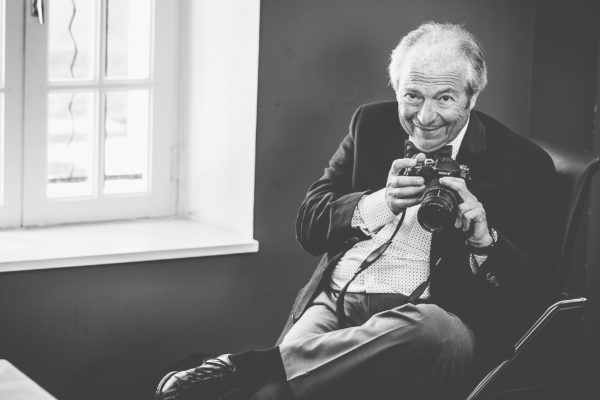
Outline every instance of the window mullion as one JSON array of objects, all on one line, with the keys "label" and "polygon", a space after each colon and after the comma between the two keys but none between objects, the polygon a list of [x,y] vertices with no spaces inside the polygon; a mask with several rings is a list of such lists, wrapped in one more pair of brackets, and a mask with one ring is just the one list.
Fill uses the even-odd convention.
[{"label": "window mullion", "polygon": [[96,185],[95,183],[96,193],[96,197],[99,198],[103,197],[104,173],[105,135],[105,125],[104,121],[106,120],[106,91],[101,89],[97,92],[98,110],[98,119],[96,124],[95,141],[96,150],[95,155],[96,159],[94,164],[96,169],[95,173]]},{"label": "window mullion", "polygon": [[33,225],[44,224],[44,218],[47,204],[46,199],[47,133],[47,60],[47,24],[40,25],[36,18],[25,17],[25,66],[24,73],[25,83],[23,157],[24,162],[23,173],[23,225]]},{"label": "window mullion", "polygon": [[96,169],[95,174],[96,183],[95,185],[97,198],[103,197],[104,175],[105,168],[104,164],[105,156],[105,142],[106,134],[105,130],[106,112],[106,92],[103,87],[105,83],[106,70],[107,34],[107,6],[108,8],[107,0],[100,0],[97,27],[98,52],[97,71],[97,81],[100,89],[97,91],[98,111],[98,119],[96,125],[96,134],[95,139],[96,151],[95,153],[96,159],[94,164]]}]

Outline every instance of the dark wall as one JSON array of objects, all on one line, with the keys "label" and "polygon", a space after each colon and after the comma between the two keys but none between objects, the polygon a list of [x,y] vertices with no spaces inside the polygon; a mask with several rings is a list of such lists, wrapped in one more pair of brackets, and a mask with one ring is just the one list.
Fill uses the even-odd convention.
[{"label": "dark wall", "polygon": [[230,352],[249,347],[266,347],[275,341],[297,290],[307,279],[317,261],[296,245],[293,228],[296,210],[309,184],[317,178],[346,130],[353,111],[362,103],[394,98],[385,76],[389,53],[404,33],[426,20],[462,22],[483,42],[490,70],[489,87],[479,99],[478,108],[492,114],[519,132],[529,135],[535,16],[534,1],[487,1],[309,0],[301,1],[263,0],[261,7],[260,58],[256,166],[255,236],[260,242],[260,252],[255,254],[0,274],[0,357],[6,358],[62,399],[78,397],[77,380],[108,371],[135,370],[148,373],[193,351]]},{"label": "dark wall", "polygon": [[592,151],[593,147],[593,129],[596,73],[598,68],[597,59],[597,51],[599,27],[598,19],[600,15],[600,2],[587,0],[572,0],[568,2],[556,0],[539,1],[536,9],[534,58],[532,76],[531,129],[533,136]]}]

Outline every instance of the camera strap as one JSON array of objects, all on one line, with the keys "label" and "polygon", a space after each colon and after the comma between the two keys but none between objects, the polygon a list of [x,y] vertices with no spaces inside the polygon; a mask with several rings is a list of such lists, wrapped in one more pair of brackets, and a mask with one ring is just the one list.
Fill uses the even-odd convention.
[{"label": "camera strap", "polygon": [[[348,320],[344,310],[344,301],[345,295],[350,285],[358,275],[364,271],[384,253],[392,242],[403,222],[406,214],[406,209],[404,209],[397,225],[391,237],[384,243],[370,253],[360,265],[352,277],[345,285],[339,293],[336,303],[336,311],[338,322],[338,328],[340,329],[348,327]],[[407,298],[405,303],[412,303],[419,298],[429,285],[430,281],[430,275],[427,280],[421,283]]]}]

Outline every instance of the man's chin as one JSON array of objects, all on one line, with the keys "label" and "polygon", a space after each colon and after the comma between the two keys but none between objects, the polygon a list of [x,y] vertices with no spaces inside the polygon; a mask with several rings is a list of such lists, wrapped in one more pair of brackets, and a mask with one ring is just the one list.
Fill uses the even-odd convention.
[{"label": "man's chin", "polygon": [[438,140],[434,141],[420,140],[413,138],[412,139],[413,144],[414,142],[415,147],[421,151],[426,153],[430,153],[435,151],[441,148],[445,145],[448,144],[444,141],[440,141]]},{"label": "man's chin", "polygon": [[435,131],[422,131],[417,129],[413,133],[412,137],[412,141],[415,143],[416,147],[423,151],[429,152],[434,151],[442,147],[450,141],[444,140],[448,138],[447,137],[446,133],[443,129],[439,129]]}]

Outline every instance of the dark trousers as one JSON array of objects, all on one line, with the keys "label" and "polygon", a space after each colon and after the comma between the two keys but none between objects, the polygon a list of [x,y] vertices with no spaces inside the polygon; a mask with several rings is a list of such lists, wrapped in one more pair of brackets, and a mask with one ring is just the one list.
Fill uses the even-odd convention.
[{"label": "dark trousers", "polygon": [[280,350],[289,386],[296,398],[319,397],[319,393],[332,393],[336,397],[345,390],[355,394],[359,391],[372,398],[428,398],[430,392],[445,393],[444,398],[451,398],[450,393],[462,390],[459,383],[466,379],[472,367],[474,350],[474,336],[471,330],[456,316],[433,304],[404,304],[405,296],[393,294],[369,294],[347,293],[345,300],[345,308],[351,327],[338,330],[335,309],[337,293],[330,289],[320,293],[288,333],[280,346]]}]

